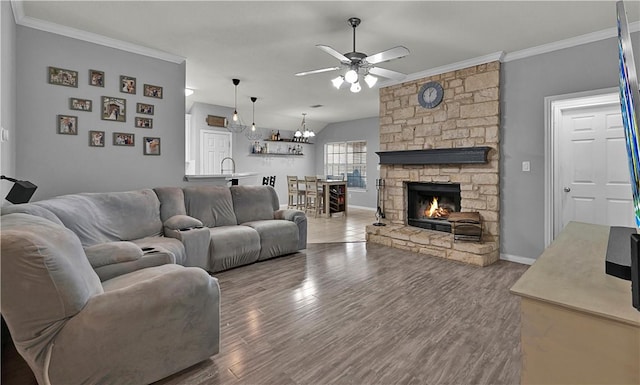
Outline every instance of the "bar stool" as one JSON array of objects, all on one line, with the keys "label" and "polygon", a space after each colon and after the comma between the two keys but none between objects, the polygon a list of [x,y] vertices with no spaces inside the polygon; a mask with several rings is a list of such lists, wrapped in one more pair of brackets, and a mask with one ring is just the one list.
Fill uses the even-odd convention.
[{"label": "bar stool", "polygon": [[314,217],[317,217],[318,213],[321,212],[322,206],[321,202],[322,200],[322,194],[319,193],[318,189],[319,187],[318,182],[318,178],[314,176],[305,176],[305,211],[314,210]]},{"label": "bar stool", "polygon": [[305,191],[299,189],[298,185],[299,181],[297,176],[287,176],[288,196],[288,208],[304,209],[305,205]]}]

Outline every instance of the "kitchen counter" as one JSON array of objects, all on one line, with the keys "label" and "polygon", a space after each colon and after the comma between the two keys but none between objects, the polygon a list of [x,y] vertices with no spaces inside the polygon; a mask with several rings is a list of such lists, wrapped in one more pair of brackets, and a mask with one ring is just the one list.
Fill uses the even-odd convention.
[{"label": "kitchen counter", "polygon": [[217,180],[222,180],[231,181],[249,177],[257,176],[259,173],[251,172],[243,172],[241,173],[229,173],[221,174],[199,175],[185,175],[184,178],[185,181],[196,181]]}]

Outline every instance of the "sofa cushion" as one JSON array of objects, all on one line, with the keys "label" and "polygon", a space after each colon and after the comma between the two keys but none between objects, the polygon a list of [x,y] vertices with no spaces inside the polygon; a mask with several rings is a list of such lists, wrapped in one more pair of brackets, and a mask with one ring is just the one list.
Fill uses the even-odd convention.
[{"label": "sofa cushion", "polygon": [[127,241],[149,236],[160,235],[162,231],[162,223],[159,212],[160,203],[154,191],[150,189],[145,189],[136,191],[105,193],[87,193],[66,195],[33,203],[54,213],[66,227],[72,230],[80,239],[84,247],[111,241]]},{"label": "sofa cushion", "polygon": [[153,188],[160,202],[160,215],[163,222],[176,215],[186,215],[185,201],[183,189],[179,187],[161,187],[157,188]]},{"label": "sofa cushion", "polygon": [[144,253],[142,249],[137,245],[131,242],[125,241],[120,241],[118,242],[111,242],[93,245],[85,249],[86,256],[93,268],[95,268],[107,265],[133,261],[139,259]]},{"label": "sofa cushion", "polygon": [[155,237],[147,237],[131,241],[144,250],[145,250],[150,248],[164,250],[174,255],[175,261],[173,263],[184,265],[186,258],[186,252],[183,243],[179,240],[174,238],[153,236]]},{"label": "sofa cushion", "polygon": [[287,220],[263,220],[249,222],[242,224],[256,230],[260,236],[260,240],[261,248],[258,260],[264,260],[287,254],[296,252],[298,249],[299,234],[298,227],[295,223]]},{"label": "sofa cushion", "polygon": [[3,206],[1,209],[3,215],[14,213],[21,213],[28,214],[44,218],[49,220],[59,225],[63,225],[62,221],[52,212],[47,209],[34,204],[26,203],[27,204],[22,204]]},{"label": "sofa cushion", "polygon": [[222,186],[200,186],[196,187],[190,187],[184,188],[185,202],[186,209],[189,216],[199,219],[206,227],[229,226],[238,224],[235,213],[230,191],[228,187]]},{"label": "sofa cushion", "polygon": [[235,267],[252,263],[257,261],[260,253],[260,240],[258,232],[252,228],[245,226],[239,226],[226,226],[210,228],[211,237],[209,250],[210,266],[210,271],[215,272],[229,269]]},{"label": "sofa cushion", "polygon": [[252,221],[274,219],[274,211],[277,210],[279,205],[275,191],[271,186],[231,186],[230,189],[233,200],[233,205],[238,223],[240,224]]},{"label": "sofa cushion", "polygon": [[[0,238],[2,257],[1,282],[2,286],[1,311],[6,320],[14,340],[23,347],[27,346],[34,351],[41,350],[43,362],[45,354],[44,349],[67,319],[79,312],[90,298],[103,292],[100,281],[87,259],[78,237],[71,231],[44,218],[18,213],[2,216]],[[37,296],[29,295],[38,292]]]}]

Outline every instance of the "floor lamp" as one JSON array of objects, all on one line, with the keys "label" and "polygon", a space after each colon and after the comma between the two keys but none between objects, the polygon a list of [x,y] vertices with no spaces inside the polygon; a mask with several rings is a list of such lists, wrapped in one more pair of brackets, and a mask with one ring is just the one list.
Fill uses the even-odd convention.
[{"label": "floor lamp", "polygon": [[14,204],[19,204],[26,203],[30,200],[37,188],[37,186],[32,183],[28,181],[23,181],[1,175],[0,178],[2,180],[7,180],[15,183],[5,198],[5,199],[10,202]]}]

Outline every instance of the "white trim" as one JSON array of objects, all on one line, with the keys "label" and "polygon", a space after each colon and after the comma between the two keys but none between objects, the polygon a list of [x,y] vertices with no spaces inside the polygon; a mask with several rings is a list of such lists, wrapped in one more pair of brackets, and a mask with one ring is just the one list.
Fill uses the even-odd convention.
[{"label": "white trim", "polygon": [[181,56],[154,49],[92,33],[31,17],[25,16],[22,1],[12,0],[11,2],[16,24],[84,41],[112,48],[145,56],[178,64],[182,63],[187,59]]},{"label": "white trim", "polygon": [[504,55],[504,51],[499,51],[494,53],[446,65],[418,72],[408,75],[400,81],[391,80],[380,82],[378,87],[381,88],[399,84],[424,78],[431,76],[466,68],[495,61],[502,61]]},{"label": "white trim", "polygon": [[[503,62],[507,62],[533,56],[581,45],[614,37],[618,36],[617,27],[613,27],[607,29],[582,35],[542,45],[508,53],[503,57]],[[629,24],[629,29],[630,33],[640,31],[640,22],[634,22]]]},{"label": "white trim", "polygon": [[586,106],[593,106],[619,103],[619,91],[617,87],[567,94],[544,97],[545,145],[545,170],[544,177],[545,181],[544,194],[544,234],[545,248],[551,244],[555,236],[556,218],[559,218],[559,182],[556,168],[557,168],[559,136],[559,121],[563,111]]},{"label": "white trim", "polygon": [[[352,208],[361,209],[374,212],[375,214],[376,208],[362,206],[352,205],[348,204],[347,206],[348,208]],[[349,191],[351,191],[350,189]]]},{"label": "white trim", "polygon": [[513,255],[501,253],[500,255],[500,259],[502,260],[528,265],[533,265],[536,260],[536,259],[532,258]]}]

